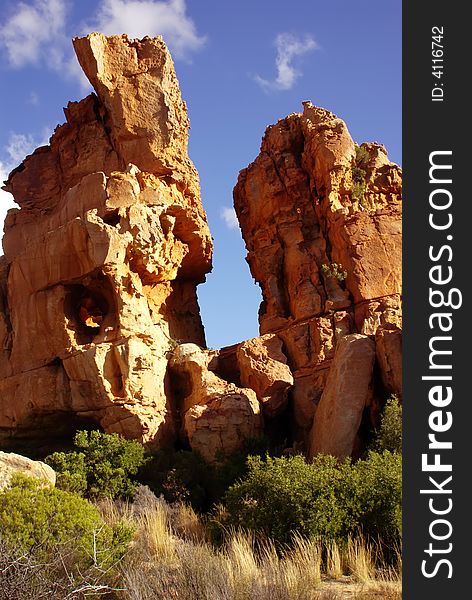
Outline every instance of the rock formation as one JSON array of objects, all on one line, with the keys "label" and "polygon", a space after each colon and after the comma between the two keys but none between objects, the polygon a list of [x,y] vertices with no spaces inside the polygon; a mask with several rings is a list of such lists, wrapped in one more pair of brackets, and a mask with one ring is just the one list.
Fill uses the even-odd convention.
[{"label": "rock formation", "polygon": [[66,123],[56,128],[48,146],[39,148],[11,173],[4,189],[12,193],[21,209],[10,210],[5,224],[4,255],[0,260],[0,439],[4,445],[22,438],[53,437],[87,423],[156,445],[171,443],[175,436],[176,419],[167,390],[167,353],[177,340],[205,345],[195,288],[211,268],[212,242],[199,193],[198,175],[187,154],[188,119],[169,52],[161,39],[130,40],[125,36],[90,35],[73,41],[77,56],[96,93],[65,108]]},{"label": "rock formation", "polygon": [[0,490],[8,486],[13,476],[17,474],[21,474],[41,480],[48,484],[55,485],[56,481],[56,473],[50,466],[40,461],[35,461],[23,456],[13,453],[7,453],[0,451]]},{"label": "rock formation", "polygon": [[401,169],[389,161],[384,147],[374,143],[355,145],[344,122],[328,111],[305,102],[303,114],[293,114],[267,129],[259,155],[249,167],[241,172],[234,193],[234,204],[248,252],[247,260],[253,276],[261,286],[263,298],[259,315],[261,335],[269,333],[278,338],[294,378],[292,398],[295,440],[305,445],[310,456],[315,452],[329,452],[341,457],[354,453],[357,432],[364,415],[374,420],[384,393],[401,393]]},{"label": "rock formation", "polygon": [[188,121],[171,58],[161,38],[139,40],[95,34],[73,40],[77,56],[96,93],[65,108],[66,123],[56,128],[48,146],[39,148],[11,173],[3,189],[12,192],[20,208],[8,211],[0,265],[0,444],[4,447],[71,436],[78,427],[91,426],[140,440],[155,449],[179,441],[200,452],[209,463],[238,449],[245,440],[265,433],[281,444],[302,446],[309,456],[325,451],[343,457],[361,449],[362,428],[374,422],[387,393],[401,393],[401,172],[378,143],[355,146],[344,123],[329,112],[305,102],[303,114],[293,114],[267,129],[258,158],[240,174],[234,193],[235,206],[246,245],[251,272],[261,286],[260,337],[217,351],[207,350],[195,291],[211,268],[212,242],[200,197],[198,175],[187,153]]}]

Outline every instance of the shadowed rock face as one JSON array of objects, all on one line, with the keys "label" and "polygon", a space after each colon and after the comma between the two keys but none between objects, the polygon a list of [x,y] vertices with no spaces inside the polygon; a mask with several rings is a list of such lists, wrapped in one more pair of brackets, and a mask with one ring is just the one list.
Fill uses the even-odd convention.
[{"label": "shadowed rock face", "polygon": [[205,345],[195,289],[211,268],[212,242],[199,193],[198,173],[187,155],[189,121],[169,52],[161,39],[130,40],[125,36],[90,35],[73,41],[77,56],[96,93],[65,108],[66,123],[56,128],[49,145],[38,149],[11,173],[4,189],[12,192],[21,209],[11,210],[5,225],[4,256],[0,260],[0,438],[3,442],[57,435],[83,419],[111,432],[159,445],[171,442],[176,435],[171,401],[166,390],[167,354],[173,339]]},{"label": "shadowed rock face", "polygon": [[344,122],[328,111],[305,102],[303,113],[291,115],[268,128],[263,139],[260,154],[252,164],[241,172],[234,193],[234,204],[248,252],[247,259],[253,276],[261,286],[263,298],[259,314],[261,334],[271,333],[279,338],[295,381],[292,395],[295,439],[304,443],[309,453],[326,452],[345,457],[353,452],[363,412],[370,407],[370,417],[374,420],[380,397],[386,392],[401,393],[401,169],[389,161],[384,146],[371,143],[356,147]]},{"label": "shadowed rock face", "polygon": [[258,158],[240,174],[234,193],[235,206],[246,245],[251,272],[261,286],[260,337],[220,350],[207,350],[195,290],[211,269],[212,241],[200,199],[198,175],[187,153],[188,119],[170,56],[161,38],[139,40],[95,34],[73,40],[77,56],[96,93],[65,108],[66,123],[55,130],[49,145],[38,149],[11,173],[4,189],[13,193],[20,208],[8,211],[0,265],[0,444],[4,446],[65,438],[84,425],[118,433],[156,447],[171,445],[179,438],[211,462],[240,448],[246,439],[276,432],[281,443],[293,440],[310,455],[326,451],[341,457],[357,452],[360,428],[366,418],[374,421],[385,394],[401,392],[401,172],[378,143],[355,146],[344,123],[329,112],[305,102],[303,114],[293,114],[267,129]]}]

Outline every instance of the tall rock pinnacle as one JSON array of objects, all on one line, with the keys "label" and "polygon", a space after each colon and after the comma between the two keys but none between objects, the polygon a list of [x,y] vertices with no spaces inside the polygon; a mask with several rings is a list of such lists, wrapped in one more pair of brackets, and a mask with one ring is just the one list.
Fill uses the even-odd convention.
[{"label": "tall rock pinnacle", "polygon": [[303,113],[291,115],[266,130],[259,155],[249,167],[241,172],[234,193],[234,204],[248,252],[247,259],[253,276],[261,286],[263,298],[259,315],[261,334],[272,334],[280,339],[295,380],[292,396],[296,437],[309,448],[309,453],[322,452],[343,456],[353,453],[362,417],[375,417],[378,391],[401,393],[401,169],[389,161],[384,147],[378,144],[355,145],[344,122],[328,111],[305,101]]},{"label": "tall rock pinnacle", "polygon": [[18,438],[37,439],[69,434],[84,422],[153,444],[169,443],[175,436],[175,416],[167,394],[167,354],[177,340],[205,345],[195,288],[211,268],[212,242],[199,192],[198,173],[187,155],[188,119],[171,58],[161,38],[137,40],[95,33],[73,41],[77,56],[96,93],[65,108],[67,123],[56,128],[48,146],[39,148],[11,173],[4,189],[11,192],[21,208],[10,211],[5,224],[4,255],[0,260],[0,440],[6,445]]}]

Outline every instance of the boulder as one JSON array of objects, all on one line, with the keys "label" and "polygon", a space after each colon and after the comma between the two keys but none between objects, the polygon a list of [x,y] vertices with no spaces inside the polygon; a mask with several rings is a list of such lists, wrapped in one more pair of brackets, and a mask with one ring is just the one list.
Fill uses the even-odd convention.
[{"label": "boulder", "polygon": [[229,455],[241,448],[246,440],[262,436],[263,424],[259,402],[255,391],[248,388],[242,388],[221,378],[213,371],[217,369],[218,352],[201,349],[196,344],[183,344],[176,348],[169,363],[173,380],[179,384],[176,393],[181,416],[183,414],[183,431],[192,449],[198,451],[208,462],[215,462],[221,453]]},{"label": "boulder", "polygon": [[237,360],[240,371],[240,379],[242,386],[254,390],[263,407],[264,415],[268,417],[274,417],[280,414],[287,406],[289,389],[293,386],[293,376],[287,363],[287,359],[282,350],[282,341],[278,336],[269,334],[260,337],[245,341],[238,346],[237,353]]},{"label": "boulder", "polygon": [[323,392],[315,413],[313,425],[310,434],[308,457],[312,458],[317,453],[330,454],[342,459],[351,455],[355,447],[356,437],[361,421],[364,409],[369,405],[372,397],[372,377],[375,355],[375,342],[368,337],[358,334],[353,334],[341,338],[337,345],[335,354]]},{"label": "boulder", "polygon": [[36,461],[15,453],[7,453],[0,451],[0,490],[6,488],[9,484],[13,476],[18,473],[40,480],[47,484],[54,486],[56,481],[56,473],[50,466],[40,461]]}]

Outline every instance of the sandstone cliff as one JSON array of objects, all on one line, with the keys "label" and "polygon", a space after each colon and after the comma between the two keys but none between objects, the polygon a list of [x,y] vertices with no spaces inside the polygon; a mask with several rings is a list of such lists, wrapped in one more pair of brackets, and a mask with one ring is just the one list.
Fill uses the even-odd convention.
[{"label": "sandstone cliff", "polygon": [[220,350],[207,350],[195,291],[211,268],[212,242],[200,196],[197,171],[187,155],[188,119],[170,56],[161,38],[132,40],[124,36],[91,35],[74,40],[77,56],[96,93],[65,108],[66,123],[56,128],[48,146],[39,148],[11,173],[4,189],[12,192],[21,209],[10,210],[5,224],[4,257],[0,257],[0,444],[4,446],[53,440],[85,425],[137,439],[156,448],[179,442],[199,451],[211,463],[219,454],[235,452],[246,439],[266,434],[276,443],[304,449],[308,455],[327,451],[341,457],[360,451],[364,431],[374,424],[387,393],[401,393],[401,172],[379,144],[354,145],[344,122],[327,111],[305,102],[303,114],[293,114],[267,129],[258,158],[238,176],[234,199],[252,274],[261,286],[260,337]]},{"label": "sandstone cliff", "polygon": [[234,204],[248,252],[247,259],[253,276],[261,286],[263,298],[259,316],[261,334],[270,333],[279,339],[294,379],[291,395],[294,438],[304,444],[309,454],[325,451],[343,457],[355,452],[357,434],[363,418],[374,424],[379,405],[387,392],[401,394],[401,169],[388,160],[385,148],[378,144],[355,145],[344,122],[328,111],[305,102],[303,114],[293,114],[267,129],[258,158],[240,173],[234,192]]},{"label": "sandstone cliff", "polygon": [[200,197],[197,171],[187,155],[188,119],[169,52],[161,39],[130,40],[125,36],[90,35],[73,41],[77,56],[96,93],[65,108],[66,123],[56,128],[48,146],[39,148],[11,173],[4,188],[12,193],[21,209],[10,211],[5,224],[4,255],[0,260],[0,439],[5,445],[17,438],[54,437],[86,422],[155,444],[171,443],[175,436],[175,418],[167,389],[167,354],[176,339],[205,345],[195,289],[211,268],[212,242]]}]

